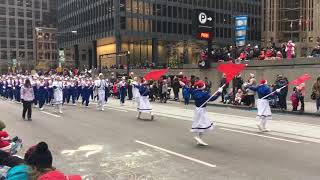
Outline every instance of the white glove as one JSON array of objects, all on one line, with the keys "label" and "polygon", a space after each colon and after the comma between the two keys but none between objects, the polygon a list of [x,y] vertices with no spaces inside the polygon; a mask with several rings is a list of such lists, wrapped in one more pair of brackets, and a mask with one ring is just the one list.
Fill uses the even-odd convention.
[{"label": "white glove", "polygon": [[281,89],[276,89],[276,92],[279,93],[281,92]]},{"label": "white glove", "polygon": [[222,93],[223,92],[223,88],[221,86],[218,90],[219,93]]}]

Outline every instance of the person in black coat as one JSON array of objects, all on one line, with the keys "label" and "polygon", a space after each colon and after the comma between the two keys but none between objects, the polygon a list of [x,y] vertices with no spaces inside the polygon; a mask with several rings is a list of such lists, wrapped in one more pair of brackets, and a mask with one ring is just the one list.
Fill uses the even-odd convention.
[{"label": "person in black coat", "polygon": [[244,82],[241,76],[241,74],[239,74],[233,81],[233,91],[234,95],[239,91],[237,90],[242,89],[242,86]]},{"label": "person in black coat", "polygon": [[223,88],[222,95],[221,93],[222,101],[220,102],[224,102],[224,97],[227,93],[227,89],[229,88],[229,83],[227,83],[227,85],[226,82],[227,82],[226,77],[226,76],[224,73],[220,82],[220,87],[221,87],[225,84],[226,84],[225,86]]},{"label": "person in black coat", "polygon": [[281,89],[281,91],[277,93],[277,95],[279,99],[279,106],[281,110],[287,110],[287,103],[286,101],[288,93],[288,80],[287,78],[282,76],[283,75],[279,75],[278,74],[277,79],[275,83],[274,89],[279,89],[285,86],[286,86],[285,88]]},{"label": "person in black coat", "polygon": [[179,81],[179,80],[176,76],[173,81],[172,88],[173,88],[174,96],[174,100],[177,101],[179,100],[179,91],[181,87]]}]

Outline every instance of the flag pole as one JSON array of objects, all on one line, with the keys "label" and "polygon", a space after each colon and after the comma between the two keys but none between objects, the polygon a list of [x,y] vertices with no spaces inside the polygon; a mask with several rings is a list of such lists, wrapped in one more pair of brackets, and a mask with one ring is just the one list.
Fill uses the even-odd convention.
[{"label": "flag pole", "polygon": [[[201,108],[211,100],[218,92],[218,89],[213,95],[202,104],[199,108]],[[225,84],[221,87],[219,88],[223,88],[227,85]]]},{"label": "flag pole", "polygon": [[277,90],[281,90],[288,86],[288,84],[274,91],[260,99],[265,99],[274,94],[274,92],[275,94]]}]

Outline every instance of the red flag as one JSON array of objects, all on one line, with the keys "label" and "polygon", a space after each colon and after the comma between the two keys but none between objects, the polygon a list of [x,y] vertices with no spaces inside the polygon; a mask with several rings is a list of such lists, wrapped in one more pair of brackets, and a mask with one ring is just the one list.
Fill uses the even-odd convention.
[{"label": "red flag", "polygon": [[289,83],[291,85],[300,85],[300,84],[305,82],[306,81],[311,79],[311,76],[309,74],[305,74],[301,76],[294,80]]},{"label": "red flag", "polygon": [[226,76],[226,83],[228,83],[243,70],[246,66],[245,64],[238,64],[231,63],[227,64],[220,64],[217,68],[217,70],[225,74]]},{"label": "red flag", "polygon": [[160,70],[155,70],[148,73],[144,76],[145,80],[159,80],[161,76],[162,76],[168,72],[168,69],[164,69]]}]

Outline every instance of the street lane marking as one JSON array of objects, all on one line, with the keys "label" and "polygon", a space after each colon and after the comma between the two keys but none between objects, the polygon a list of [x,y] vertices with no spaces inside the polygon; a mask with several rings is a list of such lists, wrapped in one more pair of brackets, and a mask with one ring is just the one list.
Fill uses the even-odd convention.
[{"label": "street lane marking", "polygon": [[217,166],[200,160],[190,157],[174,152],[157,146],[153,145],[137,140],[135,142],[139,144],[159,150],[175,156],[180,157],[184,159],[186,159],[200,164],[213,168],[217,167]]},{"label": "street lane marking", "polygon": [[42,111],[39,112],[52,116],[60,118],[61,116],[53,114],[48,112]]},{"label": "street lane marking", "polygon": [[219,128],[219,129],[227,131],[235,132],[243,134],[251,135],[255,136],[262,137],[266,138],[271,139],[282,141],[289,142],[299,144],[302,142],[287,139],[279,138],[271,136],[262,135],[248,132],[237,130],[230,129],[226,128]]},{"label": "street lane marking", "polygon": [[109,107],[105,107],[108,109],[122,112],[129,112],[126,110],[120,109]]}]

